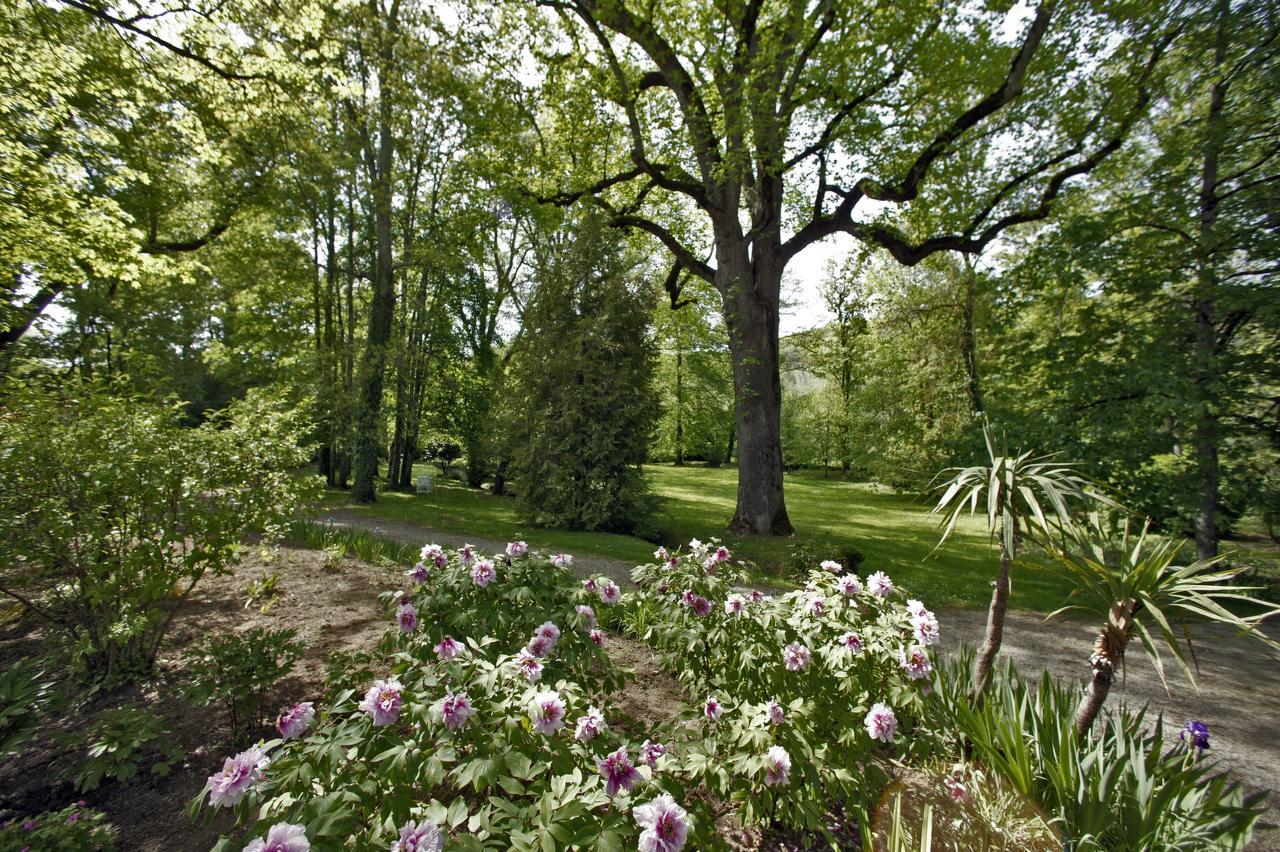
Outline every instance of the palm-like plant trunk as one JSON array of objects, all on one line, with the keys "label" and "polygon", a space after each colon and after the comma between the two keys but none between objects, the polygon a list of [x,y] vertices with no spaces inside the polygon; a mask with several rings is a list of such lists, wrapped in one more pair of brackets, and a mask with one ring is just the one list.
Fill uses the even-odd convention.
[{"label": "palm-like plant trunk", "polygon": [[999,574],[993,586],[993,592],[988,614],[985,638],[975,660],[973,679],[973,691],[975,696],[982,696],[991,678],[991,673],[995,658],[1001,647],[1010,591],[1010,575],[1014,559],[1002,542]]},{"label": "palm-like plant trunk", "polygon": [[1087,734],[1106,701],[1115,678],[1115,672],[1122,663],[1126,645],[1130,639],[1137,603],[1133,599],[1112,605],[1107,623],[1100,630],[1090,659],[1091,677],[1084,697],[1077,711],[1074,722],[1078,732],[1082,737]]}]

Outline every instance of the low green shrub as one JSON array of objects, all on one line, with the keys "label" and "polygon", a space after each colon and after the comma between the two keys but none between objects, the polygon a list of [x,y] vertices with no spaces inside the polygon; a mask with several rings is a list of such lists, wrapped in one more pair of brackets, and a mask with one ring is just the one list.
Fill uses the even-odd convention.
[{"label": "low green shrub", "polygon": [[44,715],[60,701],[54,682],[36,661],[20,660],[0,671],[0,758],[16,753],[31,737]]},{"label": "low green shrub", "polygon": [[32,817],[11,821],[0,826],[0,852],[97,852],[114,852],[116,829],[108,822],[105,814],[87,806],[81,801],[60,810],[45,812]]},{"label": "low green shrub", "polygon": [[829,536],[815,535],[799,535],[787,546],[785,565],[789,578],[802,582],[809,574],[827,560],[838,562],[845,571],[856,571],[863,561],[864,556],[860,550],[854,546],[837,542]]},{"label": "low green shrub", "polygon": [[264,726],[268,692],[291,670],[305,649],[304,644],[296,640],[296,631],[291,629],[271,630],[255,628],[243,633],[211,637],[189,649],[183,659],[184,695],[190,702],[202,706],[218,702],[226,709],[233,738]]},{"label": "low green shrub", "polygon": [[86,727],[63,738],[62,742],[74,748],[79,756],[64,774],[81,793],[96,790],[106,778],[126,782],[145,772],[158,778],[169,775],[174,765],[185,757],[185,753],[168,732],[165,721],[154,713],[136,706],[127,705],[105,711]]}]

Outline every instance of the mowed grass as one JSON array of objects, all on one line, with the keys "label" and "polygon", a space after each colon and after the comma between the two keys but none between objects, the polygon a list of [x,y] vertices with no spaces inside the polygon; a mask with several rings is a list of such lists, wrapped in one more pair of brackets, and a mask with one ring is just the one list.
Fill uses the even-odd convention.
[{"label": "mowed grass", "polygon": [[[986,606],[998,555],[988,539],[982,519],[964,519],[945,547],[935,552],[939,532],[938,519],[922,499],[873,484],[847,482],[815,472],[797,472],[786,476],[786,500],[798,536],[820,536],[840,545],[857,547],[865,556],[859,574],[882,570],[930,606]],[[425,495],[385,492],[375,506],[353,507],[374,517],[420,524],[446,531],[504,540],[525,539],[532,547],[614,558],[638,563],[651,562],[654,544],[631,536],[534,528],[520,522],[515,501],[437,478],[434,494]],[[716,536],[738,555],[756,562],[767,576],[783,577],[791,539],[731,536],[724,530],[736,503],[736,468],[726,467],[651,465],[646,468],[654,492],[661,500],[658,521],[668,545]],[[1020,564],[1013,583],[1012,606],[1047,612],[1062,605],[1070,586],[1032,561]],[[333,491],[326,496],[327,506],[348,505],[344,493]],[[414,474],[430,469],[424,464]]]}]

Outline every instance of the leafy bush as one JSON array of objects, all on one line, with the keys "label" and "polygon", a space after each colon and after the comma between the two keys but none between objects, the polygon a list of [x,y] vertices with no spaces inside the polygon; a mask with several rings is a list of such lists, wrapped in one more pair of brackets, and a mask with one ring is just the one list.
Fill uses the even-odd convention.
[{"label": "leafy bush", "polygon": [[253,399],[234,404],[226,414],[196,429],[181,427],[178,410],[114,396],[89,386],[73,386],[60,393],[18,387],[8,396],[0,427],[0,546],[11,556],[0,569],[0,589],[19,600],[64,640],[92,674],[102,676],[129,674],[152,666],[173,614],[204,575],[225,573],[238,561],[241,541],[251,529],[275,537],[300,507],[308,482],[289,473],[307,457],[297,445],[297,428],[289,415]]},{"label": "leafy bush", "polygon": [[[937,620],[917,601],[900,604],[901,594],[882,573],[869,576],[865,584],[852,574],[812,571],[805,589],[777,597],[737,593],[745,578],[745,565],[733,562],[724,548],[693,542],[688,552],[658,552],[659,563],[637,567],[632,575],[643,590],[640,599],[654,603],[645,637],[689,695],[697,698],[695,737],[681,766],[697,781],[722,798],[739,803],[741,816],[749,823],[768,818],[796,828],[822,831],[833,800],[866,809],[885,779],[879,765],[882,759],[912,749],[912,729],[920,713],[931,666],[927,648],[937,637]],[[794,773],[784,788],[770,780],[771,749],[782,749]],[[710,724],[718,705],[725,716]]]},{"label": "leafy bush", "polygon": [[175,765],[186,755],[169,734],[163,719],[151,712],[137,706],[124,706],[103,712],[87,727],[65,738],[64,742],[76,749],[81,755],[66,774],[80,792],[96,790],[104,779],[113,778],[125,783],[144,770],[157,777],[167,776]]},{"label": "leafy bush", "polygon": [[25,852],[32,849],[48,852],[114,852],[116,829],[108,822],[105,814],[88,807],[81,801],[60,810],[42,813],[34,817],[9,822],[0,827],[0,852]]},{"label": "leafy bush", "polygon": [[212,637],[187,652],[182,667],[187,680],[184,690],[186,697],[195,704],[221,703],[226,709],[233,737],[260,727],[264,724],[267,694],[292,668],[305,649],[303,643],[295,640],[296,633],[293,629],[272,630],[255,628],[243,633]]},{"label": "leafy bush", "polygon": [[422,449],[422,457],[427,460],[436,463],[440,468],[442,476],[447,474],[449,466],[463,455],[462,445],[455,439],[449,436],[437,434],[428,438],[424,443]]},{"label": "leafy bush", "polygon": [[962,658],[940,665],[939,688],[932,706],[936,730],[953,732],[965,742],[955,744],[958,751],[969,748],[974,759],[988,765],[1017,790],[1043,807],[1063,835],[1063,848],[1124,852],[1154,849],[1171,850],[1244,849],[1262,810],[1262,794],[1246,795],[1199,756],[1192,740],[1166,738],[1162,717],[1149,722],[1145,709],[1131,712],[1123,708],[1109,714],[1100,730],[1081,738],[1073,722],[1076,697],[1045,674],[1037,687],[1027,686],[1010,667],[997,672],[981,706],[975,706],[967,691],[964,677],[971,660]]},{"label": "leafy bush", "polygon": [[786,547],[786,565],[790,576],[802,580],[823,562],[829,560],[839,562],[845,571],[856,571],[864,558],[863,553],[855,546],[838,543],[830,536],[807,535],[797,537]]},{"label": "leafy bush", "polygon": [[0,758],[16,753],[23,744],[29,740],[44,714],[57,703],[58,697],[54,683],[35,661],[19,660],[0,672]]}]

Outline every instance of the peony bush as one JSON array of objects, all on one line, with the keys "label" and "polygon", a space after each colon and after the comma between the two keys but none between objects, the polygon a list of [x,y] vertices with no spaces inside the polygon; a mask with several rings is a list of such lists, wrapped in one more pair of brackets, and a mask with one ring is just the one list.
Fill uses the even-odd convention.
[{"label": "peony bush", "polygon": [[768,819],[792,827],[823,831],[832,802],[869,803],[886,780],[880,767],[913,749],[911,733],[931,689],[932,662],[928,648],[938,639],[938,621],[919,601],[909,600],[883,573],[872,574],[865,583],[830,560],[812,570],[803,589],[775,596],[745,589],[745,567],[714,541],[707,545],[695,540],[685,549],[655,552],[656,563],[636,568],[633,575],[640,589],[634,605],[645,613],[644,640],[653,646],[689,696],[706,696],[691,718],[695,733],[678,759],[681,772],[719,797],[739,803],[741,817],[749,823]]},{"label": "peony bush", "polygon": [[582,584],[567,572],[568,555],[545,556],[516,545],[500,556],[485,556],[466,546],[453,554],[429,545],[406,579],[408,588],[386,594],[389,630],[382,644],[390,665],[371,682],[351,685],[324,707],[301,705],[284,710],[279,721],[280,737],[228,758],[190,807],[193,815],[229,808],[244,832],[240,839],[225,838],[220,848],[270,848],[274,831],[284,849],[306,849],[311,844],[406,850],[461,849],[556,849],[569,847],[678,849],[699,839],[707,844],[713,824],[704,802],[691,805],[690,786],[655,735],[634,739],[612,725],[610,697],[625,681],[603,652],[595,611],[621,596],[612,580]]},{"label": "peony bush", "polygon": [[[401,587],[383,594],[388,628],[380,647],[382,668],[349,683],[321,706],[309,701],[281,711],[278,737],[227,758],[191,806],[193,816],[230,809],[242,833],[221,842],[224,849],[380,848],[401,850],[589,848],[663,850],[715,847],[714,817],[731,805],[747,823],[765,821],[820,831],[832,802],[865,803],[881,786],[880,764],[905,754],[933,668],[928,649],[937,636],[937,619],[881,575],[862,582],[833,563],[814,570],[805,589],[773,598],[741,588],[743,569],[723,547],[698,543],[633,572],[641,591],[627,593],[610,577],[574,577],[569,554],[540,554],[515,541],[500,555],[425,546]],[[653,726],[621,717],[612,701],[626,681],[605,653],[606,630],[628,606],[648,613],[645,635],[685,689],[689,712],[671,724]]]}]

